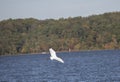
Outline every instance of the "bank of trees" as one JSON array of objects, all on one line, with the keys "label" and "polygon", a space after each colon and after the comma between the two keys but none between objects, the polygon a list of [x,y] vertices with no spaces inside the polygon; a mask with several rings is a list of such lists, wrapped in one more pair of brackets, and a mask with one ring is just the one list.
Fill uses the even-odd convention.
[{"label": "bank of trees", "polygon": [[58,51],[67,51],[70,49],[75,51],[78,50],[83,50],[110,49],[120,49],[120,12],[113,12],[111,13],[107,13],[99,15],[94,15],[87,17],[75,17],[71,18],[71,17],[64,19],[66,18],[61,18],[57,20],[53,19],[39,20],[33,18],[25,19],[12,19],[4,20],[0,22],[0,55],[11,54],[30,53],[38,53],[46,51],[51,47]]}]

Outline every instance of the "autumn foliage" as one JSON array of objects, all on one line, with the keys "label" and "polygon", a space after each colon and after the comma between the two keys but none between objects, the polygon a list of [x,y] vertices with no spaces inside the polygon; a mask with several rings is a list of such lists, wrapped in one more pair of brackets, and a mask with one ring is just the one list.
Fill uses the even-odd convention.
[{"label": "autumn foliage", "polygon": [[23,19],[12,19],[4,20],[0,22],[0,55],[11,54],[31,53],[34,53],[47,52],[50,47],[52,47],[57,51],[67,51],[70,49],[73,51],[85,50],[112,49],[120,49],[120,12],[112,12],[110,13],[106,13],[99,15],[94,15],[86,17],[76,17],[70,18],[72,17],[66,18],[61,18],[56,20],[54,19],[38,20],[33,18]]}]

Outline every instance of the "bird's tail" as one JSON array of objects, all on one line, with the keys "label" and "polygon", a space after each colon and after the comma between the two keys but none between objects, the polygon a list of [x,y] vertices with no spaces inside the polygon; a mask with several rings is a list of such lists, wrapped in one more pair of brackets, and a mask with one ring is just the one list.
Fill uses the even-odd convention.
[{"label": "bird's tail", "polygon": [[50,57],[51,60],[53,60],[53,57]]}]

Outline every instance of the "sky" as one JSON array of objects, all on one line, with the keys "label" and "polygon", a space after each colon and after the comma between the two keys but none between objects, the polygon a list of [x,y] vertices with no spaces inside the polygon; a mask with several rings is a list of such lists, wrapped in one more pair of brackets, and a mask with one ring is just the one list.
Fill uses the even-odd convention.
[{"label": "sky", "polygon": [[120,0],[0,0],[0,20],[3,20],[11,18],[13,19],[24,18],[30,18],[43,19],[41,20],[48,19],[57,19],[62,18],[75,17],[80,16],[85,17],[90,15],[94,15],[101,14],[108,12],[113,12],[120,11]]}]

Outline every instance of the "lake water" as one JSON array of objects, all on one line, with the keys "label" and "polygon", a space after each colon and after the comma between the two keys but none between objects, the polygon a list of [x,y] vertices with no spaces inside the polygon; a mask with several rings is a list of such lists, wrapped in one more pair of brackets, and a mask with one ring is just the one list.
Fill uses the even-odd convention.
[{"label": "lake water", "polygon": [[105,50],[101,51],[87,51],[75,52],[71,52],[57,53],[57,55],[63,59],[65,63],[63,64],[57,61],[51,61],[49,57],[51,55],[47,54],[42,55],[40,54],[27,55],[11,56],[0,56],[0,82],[120,82],[120,50]]}]

